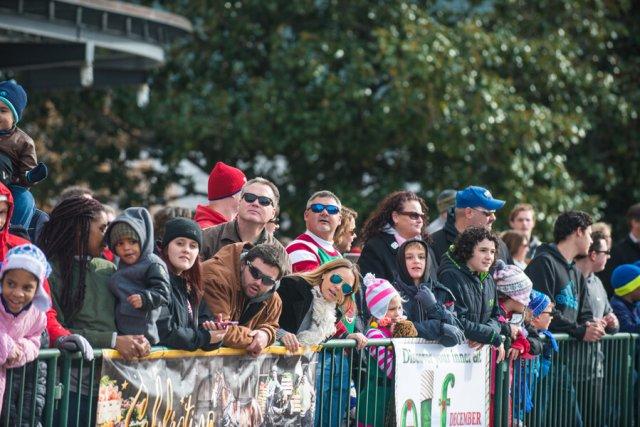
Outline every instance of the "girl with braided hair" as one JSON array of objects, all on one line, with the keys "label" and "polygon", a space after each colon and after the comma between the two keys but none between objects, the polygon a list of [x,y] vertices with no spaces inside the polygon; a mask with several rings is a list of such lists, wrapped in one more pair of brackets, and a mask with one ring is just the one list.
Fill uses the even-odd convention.
[{"label": "girl with braided hair", "polygon": [[[107,284],[110,277],[116,269],[112,263],[99,257],[104,247],[103,239],[107,224],[107,216],[102,204],[94,199],[83,197],[74,197],[61,201],[51,212],[49,221],[44,227],[38,244],[51,263],[52,271],[49,279],[53,304],[58,313],[58,319],[63,326],[75,334],[83,335],[94,348],[114,348],[126,359],[146,356],[150,350],[149,342],[142,335],[117,335],[114,315],[115,299]],[[82,406],[89,403],[91,390],[84,386],[89,381],[82,381],[82,390],[77,390],[77,383],[72,385],[73,395],[80,391]],[[80,411],[81,418],[88,418],[87,411]],[[69,400],[74,403],[78,400],[74,397]],[[88,419],[80,423],[87,425]]]}]

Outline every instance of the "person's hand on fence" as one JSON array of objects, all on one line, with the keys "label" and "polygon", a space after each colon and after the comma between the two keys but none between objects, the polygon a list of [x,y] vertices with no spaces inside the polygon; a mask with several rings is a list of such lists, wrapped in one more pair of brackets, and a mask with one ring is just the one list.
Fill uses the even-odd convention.
[{"label": "person's hand on fence", "polygon": [[465,339],[464,334],[458,327],[444,323],[443,322],[441,326],[442,328],[440,337],[437,342],[446,347],[450,347],[464,343]]},{"label": "person's hand on fence", "polygon": [[511,361],[515,361],[521,355],[521,351],[518,349],[511,347],[508,351],[508,357]]},{"label": "person's hand on fence", "polygon": [[210,330],[208,331],[210,335],[210,344],[215,344],[221,342],[226,334],[226,329],[222,329],[224,330]]},{"label": "person's hand on fence", "polygon": [[605,328],[616,328],[616,330],[619,326],[619,322],[617,316],[612,312],[603,317],[603,319],[605,322]]},{"label": "person's hand on fence", "polygon": [[19,360],[22,355],[22,351],[19,345],[14,345],[11,351],[9,356],[6,360],[5,364],[9,366],[14,364]]},{"label": "person's hand on fence", "polygon": [[257,357],[268,344],[269,339],[267,333],[263,331],[258,329],[259,330],[253,330],[249,332],[249,336],[253,338],[252,342],[246,347],[246,351],[253,357]]},{"label": "person's hand on fence", "polygon": [[300,344],[295,334],[287,332],[282,336],[281,341],[282,343],[288,351],[293,353],[297,352],[300,347]]},{"label": "person's hand on fence", "polygon": [[116,343],[115,348],[122,356],[125,360],[129,360],[140,357],[144,357],[149,354],[150,350],[149,343],[144,336],[136,335],[118,335],[116,338]]},{"label": "person's hand on fence", "polygon": [[348,335],[347,334],[346,339],[352,339],[356,341],[356,348],[360,350],[360,349],[364,348],[368,341],[368,339],[361,333],[352,333]]},{"label": "person's hand on fence", "polygon": [[505,352],[504,344],[500,344],[500,346],[496,347],[496,363],[498,363],[502,362],[505,358],[506,353]]},{"label": "person's hand on fence", "polygon": [[467,342],[469,347],[475,350],[479,350],[482,349],[483,345],[483,344],[472,340],[468,340]]},{"label": "person's hand on fence", "polygon": [[586,331],[583,340],[587,342],[595,342],[601,339],[605,334],[604,328],[600,322],[595,321],[593,322],[586,322]]},{"label": "person's hand on fence", "polygon": [[72,334],[68,335],[59,337],[55,343],[55,345],[58,349],[67,351],[72,352],[81,352],[84,359],[88,361],[93,360],[94,356],[93,348],[87,340],[82,336],[78,334]]},{"label": "person's hand on fence", "polygon": [[137,294],[133,294],[129,296],[128,295],[127,300],[134,308],[138,309],[142,308],[142,299],[141,295]]}]

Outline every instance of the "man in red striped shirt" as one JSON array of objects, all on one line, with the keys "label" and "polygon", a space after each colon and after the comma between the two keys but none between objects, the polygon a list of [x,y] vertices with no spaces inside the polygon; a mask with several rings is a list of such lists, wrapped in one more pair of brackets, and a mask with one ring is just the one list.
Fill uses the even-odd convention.
[{"label": "man in red striped shirt", "polygon": [[306,231],[289,244],[286,249],[291,263],[293,272],[302,272],[312,270],[333,259],[341,257],[341,253],[334,247],[333,240],[336,229],[341,221],[341,203],[337,196],[330,191],[322,190],[313,194],[307,202],[304,217],[306,225]]}]

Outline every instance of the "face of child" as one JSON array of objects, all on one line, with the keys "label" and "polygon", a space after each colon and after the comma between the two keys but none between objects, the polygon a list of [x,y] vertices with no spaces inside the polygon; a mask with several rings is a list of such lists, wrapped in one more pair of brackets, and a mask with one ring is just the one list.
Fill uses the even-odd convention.
[{"label": "face of child", "polygon": [[388,306],[388,311],[387,309],[386,317],[390,319],[394,324],[403,317],[403,311],[402,302],[400,296],[396,295],[390,302]]},{"label": "face of child", "polygon": [[18,313],[28,304],[33,300],[38,284],[38,280],[33,274],[25,270],[19,269],[13,269],[6,272],[2,281],[2,295],[6,303],[9,310],[13,313]]},{"label": "face of child", "polygon": [[506,299],[503,304],[504,308],[510,313],[518,313],[523,314],[525,309],[525,305],[512,299]]},{"label": "face of child", "polygon": [[476,244],[473,251],[473,256],[467,261],[467,265],[471,271],[479,273],[484,272],[488,272],[494,260],[496,250],[495,243],[489,239],[485,239]]},{"label": "face of child", "polygon": [[140,245],[138,241],[128,237],[119,239],[115,246],[115,252],[118,257],[120,257],[121,262],[123,262],[128,265],[134,264],[140,258],[141,250]]},{"label": "face of child", "polygon": [[419,284],[423,277],[426,269],[427,257],[424,247],[420,244],[416,243],[417,244],[410,244],[405,251],[405,262],[408,274],[414,282],[415,284]]},{"label": "face of child", "polygon": [[353,289],[353,286],[355,282],[355,277],[350,269],[342,267],[330,271],[324,274],[320,287],[321,293],[324,299],[330,302],[342,303],[345,297],[345,290]]},{"label": "face of child", "polygon": [[185,271],[190,269],[194,264],[199,252],[199,247],[196,241],[184,237],[180,237],[172,240],[167,247],[167,255],[169,262],[173,268],[173,270],[176,274],[180,274]]},{"label": "face of child", "polygon": [[12,112],[9,108],[4,102],[0,102],[0,130],[7,130],[13,128],[14,120]]},{"label": "face of child", "polygon": [[539,315],[531,320],[531,324],[534,328],[539,329],[548,329],[552,319],[553,319],[552,311],[552,306],[548,305]]},{"label": "face of child", "polygon": [[4,229],[4,227],[7,221],[7,218],[9,210],[9,206],[7,202],[0,202],[0,230]]}]

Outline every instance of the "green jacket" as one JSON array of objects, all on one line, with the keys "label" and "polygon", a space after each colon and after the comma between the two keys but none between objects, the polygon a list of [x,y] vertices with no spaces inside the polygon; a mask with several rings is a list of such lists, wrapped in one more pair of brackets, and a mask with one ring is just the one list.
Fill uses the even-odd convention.
[{"label": "green jacket", "polygon": [[[110,277],[116,270],[115,265],[108,261],[100,258],[93,258],[87,265],[88,270],[85,277],[86,284],[83,304],[77,313],[64,313],[60,303],[60,298],[62,294],[61,281],[59,274],[59,268],[56,263],[52,263],[52,272],[49,278],[53,303],[58,315],[59,322],[66,328],[85,337],[94,348],[110,348],[113,335],[116,331],[115,318],[115,298],[108,288],[108,281]],[[78,272],[77,264],[74,263],[72,295],[76,293]]]}]

